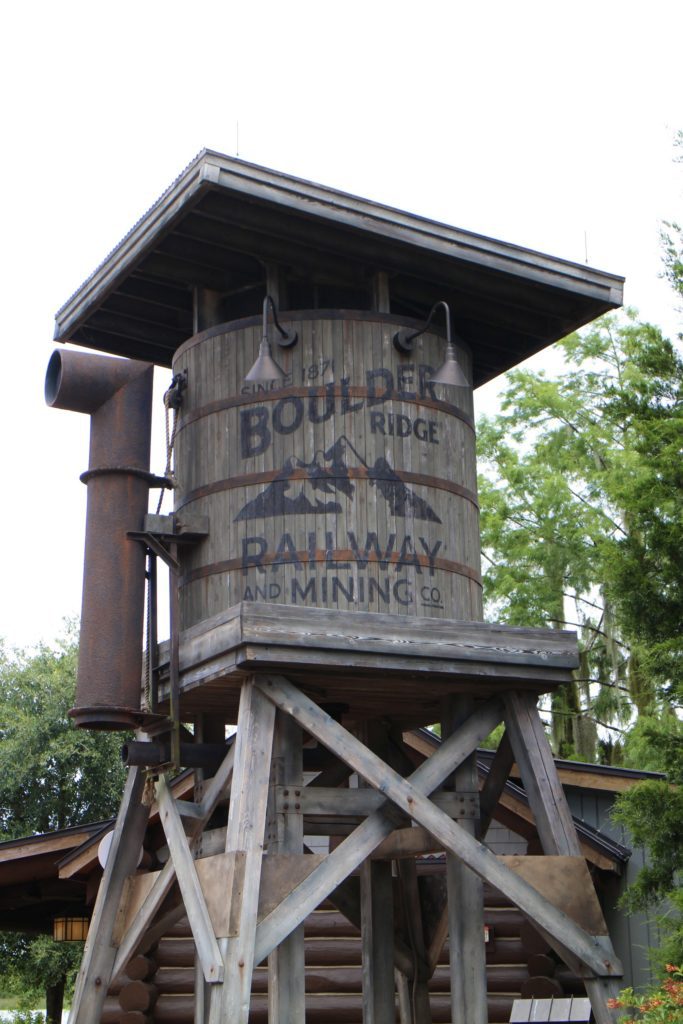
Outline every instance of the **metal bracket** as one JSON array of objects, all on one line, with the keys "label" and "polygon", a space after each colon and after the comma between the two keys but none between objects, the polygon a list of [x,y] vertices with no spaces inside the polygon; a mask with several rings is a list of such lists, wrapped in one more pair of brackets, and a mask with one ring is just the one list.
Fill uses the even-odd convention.
[{"label": "metal bracket", "polygon": [[129,538],[145,545],[150,557],[150,604],[152,612],[149,620],[153,624],[147,639],[148,647],[153,666],[151,673],[151,711],[156,711],[157,702],[156,698],[157,684],[156,659],[157,640],[156,629],[156,557],[161,558],[169,570],[170,640],[169,681],[170,685],[169,710],[172,766],[177,769],[180,765],[179,670],[179,633],[178,614],[179,610],[178,579],[180,571],[178,556],[178,544],[193,544],[207,536],[209,531],[208,517],[145,515],[143,531],[128,531]]}]

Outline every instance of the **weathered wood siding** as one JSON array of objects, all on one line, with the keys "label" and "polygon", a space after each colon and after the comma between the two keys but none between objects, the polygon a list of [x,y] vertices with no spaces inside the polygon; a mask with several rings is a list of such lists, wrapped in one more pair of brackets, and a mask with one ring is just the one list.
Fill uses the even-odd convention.
[{"label": "weathered wood siding", "polygon": [[[635,847],[621,878],[614,877],[606,881],[601,901],[608,929],[616,951],[624,967],[625,983],[638,988],[650,984],[652,980],[649,959],[649,949],[657,945],[659,940],[657,927],[652,915],[638,914],[628,915],[617,909],[617,901],[628,885],[632,883],[646,862],[644,849]],[[633,846],[629,834],[610,817],[615,795],[608,791],[590,790],[567,786],[565,790],[572,814],[626,847]]]},{"label": "weathered wood siding", "polygon": [[[481,619],[480,549],[472,397],[470,388],[445,388],[428,380],[445,356],[445,340],[432,332],[418,338],[411,355],[399,355],[391,342],[402,320],[378,313],[319,311],[282,315],[281,322],[298,333],[298,341],[291,349],[280,349],[271,324],[272,353],[287,375],[282,386],[243,383],[258,351],[262,329],[253,320],[222,325],[195,336],[178,350],[173,371],[188,373],[176,444],[177,476],[176,509],[210,516],[210,536],[196,547],[182,552],[181,592],[182,628],[186,628],[245,600],[467,620]],[[458,355],[469,373],[470,354],[462,347]]]}]

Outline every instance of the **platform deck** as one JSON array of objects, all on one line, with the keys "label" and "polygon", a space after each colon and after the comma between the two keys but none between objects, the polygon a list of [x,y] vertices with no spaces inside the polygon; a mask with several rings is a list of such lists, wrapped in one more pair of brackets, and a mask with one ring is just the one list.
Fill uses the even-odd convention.
[{"label": "platform deck", "polygon": [[[514,687],[540,694],[570,681],[573,669],[579,666],[576,633],[558,630],[518,628],[497,624],[352,612],[261,603],[244,602],[180,634],[180,672],[181,714],[187,719],[197,712],[215,711],[236,719],[240,685],[248,674],[286,667],[287,675],[318,701],[344,705],[349,719],[361,720],[386,715],[406,726],[438,721],[441,699],[452,693],[473,692],[482,699]],[[167,695],[168,644],[160,645],[161,711]]]}]

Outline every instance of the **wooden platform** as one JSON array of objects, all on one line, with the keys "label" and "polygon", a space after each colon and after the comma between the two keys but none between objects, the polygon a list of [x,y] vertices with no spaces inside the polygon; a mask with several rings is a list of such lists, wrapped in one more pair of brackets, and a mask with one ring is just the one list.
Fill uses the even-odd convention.
[{"label": "wooden platform", "polygon": [[[511,688],[541,694],[570,681],[578,662],[576,634],[568,631],[518,628],[496,624],[338,611],[261,603],[244,602],[180,635],[180,714],[187,719],[200,712],[220,711],[229,720],[236,721],[240,685],[248,675],[286,666],[287,676],[318,702],[343,704],[349,720],[362,720],[388,714],[404,726],[438,721],[440,700],[450,694],[466,692],[485,698]],[[168,644],[161,645],[161,711],[167,710]]]}]

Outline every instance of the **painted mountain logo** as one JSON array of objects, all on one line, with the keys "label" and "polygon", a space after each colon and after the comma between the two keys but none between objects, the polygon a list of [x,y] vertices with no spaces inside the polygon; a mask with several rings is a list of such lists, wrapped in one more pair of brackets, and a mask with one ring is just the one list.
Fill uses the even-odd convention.
[{"label": "painted mountain logo", "polygon": [[[442,523],[429,504],[407,487],[385,458],[380,456],[370,467],[343,434],[327,451],[318,451],[312,461],[307,463],[295,456],[289,457],[275,479],[255,498],[245,504],[234,520],[239,521],[291,515],[341,513],[343,508],[339,496],[353,500],[355,491],[354,479],[368,479],[388,504],[392,516]],[[348,453],[357,461],[354,471],[350,470],[347,461]]]}]

